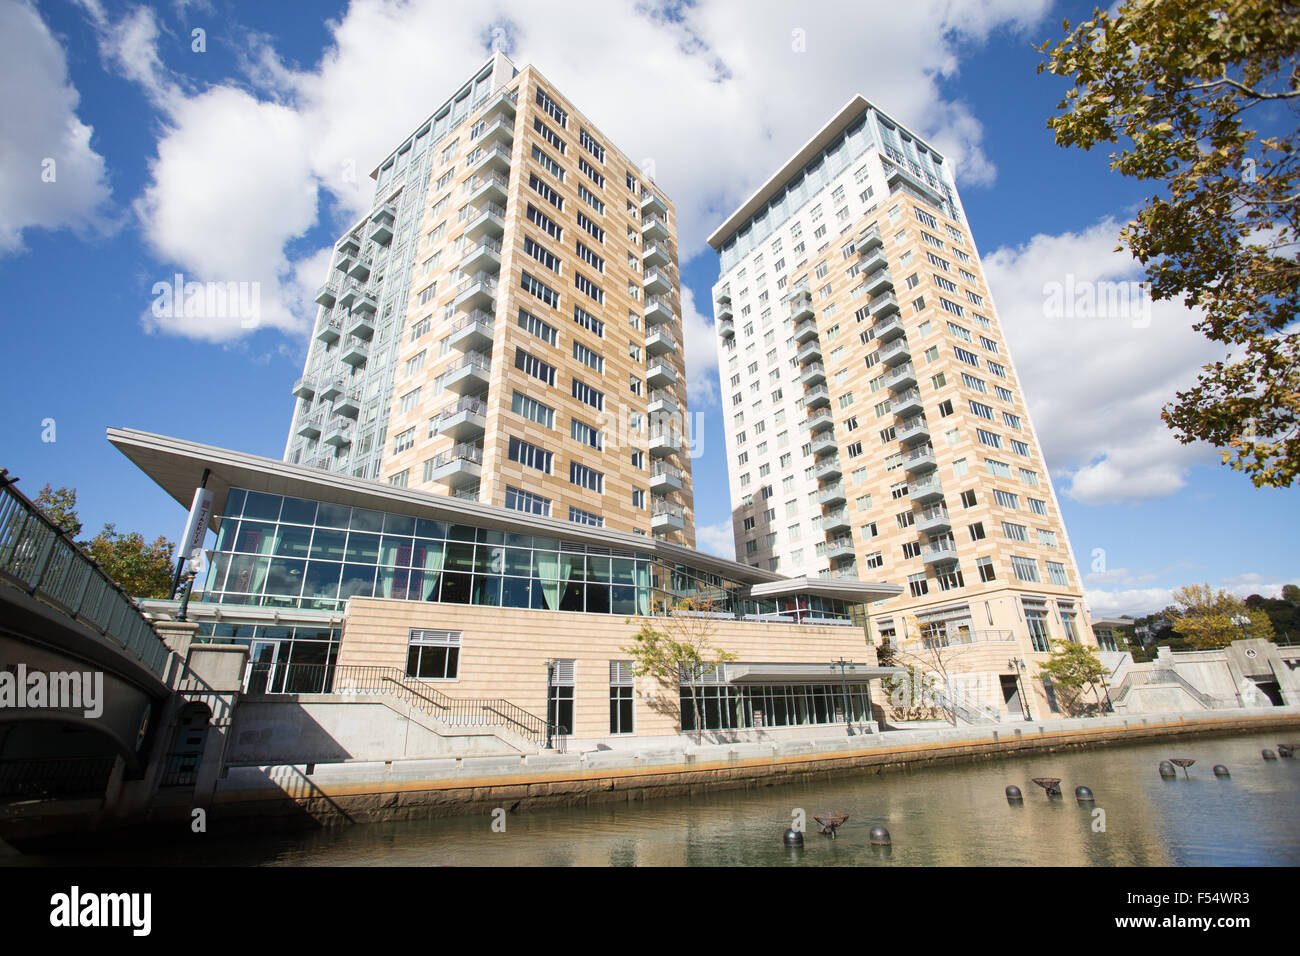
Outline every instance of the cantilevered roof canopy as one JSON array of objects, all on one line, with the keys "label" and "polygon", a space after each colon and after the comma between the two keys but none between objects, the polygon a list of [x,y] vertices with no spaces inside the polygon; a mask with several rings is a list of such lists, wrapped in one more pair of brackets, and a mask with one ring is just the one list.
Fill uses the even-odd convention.
[{"label": "cantilevered roof canopy", "polygon": [[[650,537],[537,516],[484,503],[400,487],[132,429],[108,428],[108,440],[186,510],[206,468],[210,471],[207,484],[220,503],[232,487],[515,533],[536,535],[598,547],[653,555],[667,563],[680,563],[750,587],[752,597],[775,598],[800,594],[818,595],[863,603],[889,598],[903,592],[900,585],[843,580],[793,579]],[[215,531],[218,522],[215,514],[210,525]]]},{"label": "cantilevered roof canopy", "polygon": [[842,676],[839,667],[828,664],[793,663],[726,664],[727,681],[732,684],[777,683],[805,683],[820,681],[840,683],[844,682],[857,684],[884,677],[907,674],[907,668],[858,665],[855,669],[845,671]]}]

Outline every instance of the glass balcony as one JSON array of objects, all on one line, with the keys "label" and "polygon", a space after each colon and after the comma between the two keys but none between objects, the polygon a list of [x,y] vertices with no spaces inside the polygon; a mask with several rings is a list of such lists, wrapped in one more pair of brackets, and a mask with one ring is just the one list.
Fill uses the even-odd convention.
[{"label": "glass balcony", "polygon": [[661,457],[680,452],[682,448],[681,435],[671,429],[658,429],[651,431],[649,438],[649,452],[654,457]]},{"label": "glass balcony", "polygon": [[923,562],[927,565],[949,562],[957,560],[957,553],[954,541],[949,537],[926,545],[922,552]]},{"label": "glass balcony", "polygon": [[822,528],[828,532],[844,531],[851,528],[848,510],[844,508],[837,508],[827,511],[822,517]]},{"label": "glass balcony", "polygon": [[507,147],[500,145],[495,145],[488,148],[484,148],[472,162],[471,168],[474,173],[481,174],[487,171],[508,172],[511,162],[511,150]]},{"label": "glass balcony", "polygon": [[345,325],[348,334],[368,340],[372,337],[374,330],[374,312],[360,311],[354,309],[350,314]]},{"label": "glass balcony", "polygon": [[343,347],[340,358],[344,363],[354,366],[363,365],[369,358],[369,343],[360,339],[350,338]]},{"label": "glass balcony", "polygon": [[351,444],[354,425],[353,421],[346,419],[334,418],[324,430],[323,443],[336,447],[340,447]]},{"label": "glass balcony", "polygon": [[841,460],[838,455],[833,455],[817,461],[814,466],[814,476],[819,482],[836,478],[842,476]]},{"label": "glass balcony", "polygon": [[315,393],[315,385],[312,379],[304,377],[296,381],[292,390],[292,394],[299,398],[310,401]]},{"label": "glass balcony", "polygon": [[386,246],[390,243],[393,236],[393,227],[395,222],[396,210],[392,205],[385,205],[371,217],[370,239],[377,244]]},{"label": "glass balcony", "polygon": [[486,201],[480,205],[475,206],[466,228],[465,235],[470,241],[477,240],[485,236],[492,236],[499,239],[504,233],[506,212],[504,208],[496,203]]},{"label": "glass balcony", "polygon": [[841,482],[835,482],[819,489],[818,494],[818,503],[824,506],[828,505],[843,504],[846,500],[844,487]]},{"label": "glass balcony", "polygon": [[811,436],[810,443],[814,455],[825,455],[838,451],[838,444],[835,436],[833,430],[825,430]]},{"label": "glass balcony", "polygon": [[337,290],[333,285],[326,283],[320,287],[315,297],[315,302],[320,305],[329,308],[335,304],[337,296]]},{"label": "glass balcony", "polygon": [[657,266],[671,265],[671,251],[667,243],[661,242],[651,242],[642,247],[642,259],[643,269],[648,269]]},{"label": "glass balcony", "polygon": [[358,256],[360,252],[360,244],[357,238],[351,235],[347,235],[336,244],[336,251],[340,256],[354,258]]},{"label": "glass balcony", "polygon": [[862,253],[859,262],[859,270],[868,274],[872,274],[887,266],[887,258],[883,250],[879,245],[870,250]]},{"label": "glass balcony", "polygon": [[684,477],[682,471],[674,466],[663,461],[659,461],[654,464],[651,474],[650,483],[651,491],[660,494],[683,489]]},{"label": "glass balcony", "polygon": [[457,288],[453,304],[456,309],[469,313],[478,310],[495,313],[495,303],[497,292],[497,279],[489,272],[481,272],[462,282]]},{"label": "glass balcony", "polygon": [[442,411],[438,419],[438,434],[447,435],[461,443],[482,438],[486,428],[487,406],[480,398],[467,396],[460,399],[453,405]]},{"label": "glass balcony", "polygon": [[475,394],[485,391],[488,387],[490,376],[490,360],[488,356],[476,351],[469,351],[461,360],[450,365],[444,374],[443,383],[444,387],[459,394]]},{"label": "glass balcony", "polygon": [[645,344],[647,353],[653,355],[660,355],[678,350],[677,340],[667,326],[660,325],[650,330],[647,334]]},{"label": "glass balcony", "polygon": [[453,324],[448,340],[448,345],[461,351],[485,352],[490,350],[493,342],[494,318],[491,313],[479,309],[463,316]]},{"label": "glass balcony", "polygon": [[825,383],[826,379],[825,366],[819,362],[812,362],[802,367],[800,373],[800,381],[807,387],[811,387]]},{"label": "glass balcony", "polygon": [[805,407],[810,408],[816,408],[830,405],[830,396],[829,391],[825,385],[819,385],[805,390],[804,397]]},{"label": "glass balcony", "polygon": [[878,353],[881,361],[888,366],[894,366],[911,359],[909,345],[904,337],[900,337],[880,346]]},{"label": "glass balcony", "polygon": [[722,319],[717,322],[718,334],[724,338],[732,338],[735,334],[734,321],[730,318]]},{"label": "glass balcony", "polygon": [[917,374],[914,366],[910,362],[899,366],[889,373],[886,379],[887,386],[893,391],[903,391],[917,384]]},{"label": "glass balcony", "polygon": [[672,301],[666,296],[660,295],[647,298],[645,305],[644,315],[647,326],[653,325],[662,322],[673,322],[676,315]]},{"label": "glass balcony", "polygon": [[659,388],[677,383],[678,377],[676,370],[670,365],[664,362],[656,362],[648,367],[646,379],[648,386],[652,388]]},{"label": "glass balcony", "polygon": [[937,467],[937,460],[933,446],[927,442],[911,449],[907,454],[904,465],[907,474],[919,474],[930,471],[934,471]]},{"label": "glass balcony", "polygon": [[669,233],[665,220],[659,215],[649,215],[642,218],[642,229],[643,241],[652,240],[664,240],[669,238]]},{"label": "glass balcony", "polygon": [[898,424],[895,429],[895,434],[898,439],[908,442],[929,441],[931,435],[928,424],[923,415],[918,415],[911,418],[905,419]]},{"label": "glass balcony", "polygon": [[361,282],[365,281],[370,277],[370,260],[356,259],[352,263],[346,274],[351,278]]},{"label": "glass balcony", "polygon": [[821,409],[810,415],[805,424],[808,430],[813,434],[833,427],[833,416],[829,409]]},{"label": "glass balcony", "polygon": [[800,290],[791,295],[789,302],[790,315],[796,326],[804,319],[811,319],[814,314],[811,293],[806,290]]},{"label": "glass balcony", "polygon": [[470,204],[477,207],[487,203],[504,204],[508,197],[508,177],[497,172],[489,171],[475,178],[466,184],[465,190],[468,194]]},{"label": "glass balcony", "polygon": [[673,282],[671,277],[665,269],[653,268],[644,274],[644,287],[647,295],[658,295],[670,292],[673,288]]},{"label": "glass balcony", "polygon": [[350,309],[362,291],[362,287],[356,283],[349,283],[340,293],[338,299],[338,306],[343,309]]},{"label": "glass balcony", "polygon": [[499,274],[501,262],[502,248],[501,243],[491,238],[484,238],[466,249],[459,264],[462,273],[468,275],[479,273]]},{"label": "glass balcony", "polygon": [[674,393],[665,389],[654,389],[649,392],[647,411],[651,415],[676,415],[679,410],[677,399]]},{"label": "glass balcony", "polygon": [[918,531],[931,535],[944,531],[951,530],[952,524],[948,509],[940,503],[924,507],[920,515],[916,520],[915,526]]},{"label": "glass balcony", "polygon": [[481,479],[482,449],[475,445],[463,442],[436,457],[432,475],[432,480],[447,484],[454,489],[479,483]]},{"label": "glass balcony", "polygon": [[514,120],[504,116],[498,116],[479,131],[476,142],[485,147],[489,145],[499,145],[507,148],[513,144],[514,136]]},{"label": "glass balcony", "polygon": [[811,318],[807,318],[795,324],[794,331],[794,335],[796,342],[802,344],[818,337],[818,328],[815,319]]},{"label": "glass balcony", "polygon": [[346,418],[354,419],[358,417],[362,402],[362,394],[360,388],[352,388],[343,393],[335,404],[334,409],[336,414]]},{"label": "glass balcony", "polygon": [[515,119],[518,94],[518,90],[511,90],[499,94],[492,98],[484,108],[481,119],[490,120],[498,115]]},{"label": "glass balcony", "polygon": [[819,340],[814,337],[799,348],[796,357],[800,364],[822,359],[822,352]]},{"label": "glass balcony", "polygon": [[825,552],[825,556],[834,558],[846,556],[854,553],[853,540],[851,536],[846,535],[829,539],[826,543]]},{"label": "glass balcony", "polygon": [[943,489],[937,477],[932,476],[924,478],[920,478],[908,483],[909,495],[913,501],[923,502],[937,499],[943,496]]},{"label": "glass balcony", "polygon": [[899,304],[896,294],[891,291],[875,297],[869,304],[870,313],[878,322],[889,315],[897,315],[899,311]]},{"label": "glass balcony", "polygon": [[923,406],[921,394],[918,389],[912,388],[897,394],[891,404],[891,412],[903,418],[907,418],[921,411]]},{"label": "glass balcony", "polygon": [[368,312],[372,314],[377,311],[377,300],[374,294],[366,290],[359,290],[351,306],[351,312]]},{"label": "glass balcony", "polygon": [[640,206],[642,216],[658,215],[667,216],[667,204],[659,195],[643,187]]},{"label": "glass balcony", "polygon": [[868,252],[881,246],[883,242],[878,225],[872,224],[863,230],[856,238],[855,245],[859,252]]},{"label": "glass balcony", "polygon": [[877,339],[883,342],[903,335],[905,330],[900,315],[894,314],[877,320],[874,325]]},{"label": "glass balcony", "polygon": [[332,401],[346,389],[346,379],[342,378],[336,378],[331,380],[322,386],[320,392],[320,398],[325,401]]},{"label": "glass balcony", "polygon": [[657,533],[665,533],[684,529],[685,520],[683,509],[679,506],[671,504],[659,498],[653,498],[653,505],[651,526],[653,531]]},{"label": "glass balcony", "polygon": [[867,276],[863,284],[867,295],[875,296],[886,291],[894,289],[892,280],[888,268],[881,268]]},{"label": "glass balcony", "polygon": [[323,414],[317,412],[317,414],[305,417],[300,421],[296,430],[296,434],[301,437],[310,438],[315,438],[320,435],[323,422]]}]

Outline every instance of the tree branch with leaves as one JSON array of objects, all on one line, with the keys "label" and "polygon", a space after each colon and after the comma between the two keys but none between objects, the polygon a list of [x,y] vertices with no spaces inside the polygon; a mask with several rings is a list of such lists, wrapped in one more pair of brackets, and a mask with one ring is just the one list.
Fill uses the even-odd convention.
[{"label": "tree branch with leaves", "polygon": [[1179,300],[1200,314],[1193,328],[1226,347],[1223,360],[1203,366],[1195,384],[1164,407],[1162,418],[1182,443],[1205,441],[1220,449],[1223,462],[1248,475],[1256,486],[1290,487],[1300,473],[1300,180],[1300,4],[1294,0],[1126,0],[1113,15],[1099,9],[1076,28],[1064,23],[1065,40],[1035,48],[1048,57],[1037,69],[1072,79],[1073,85],[1048,123],[1058,145],[1089,150],[1102,143],[1117,144],[1109,166],[1121,175],[1164,186],[1120,233],[1119,239],[1146,268],[1153,299]]}]

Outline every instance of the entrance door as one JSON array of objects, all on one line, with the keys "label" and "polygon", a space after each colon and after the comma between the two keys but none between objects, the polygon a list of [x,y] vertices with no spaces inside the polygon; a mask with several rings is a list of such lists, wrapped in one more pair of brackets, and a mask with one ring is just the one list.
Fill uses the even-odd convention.
[{"label": "entrance door", "polygon": [[274,692],[279,670],[277,666],[279,642],[253,641],[251,649],[244,692],[248,694],[264,694]]},{"label": "entrance door", "polygon": [[1016,675],[1000,675],[1001,686],[1008,714],[1017,717],[1023,717],[1024,711],[1020,698],[1019,685]]}]

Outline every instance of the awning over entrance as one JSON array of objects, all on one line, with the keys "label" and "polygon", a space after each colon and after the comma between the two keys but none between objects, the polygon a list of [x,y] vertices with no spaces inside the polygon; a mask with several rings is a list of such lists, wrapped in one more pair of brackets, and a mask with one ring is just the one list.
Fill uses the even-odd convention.
[{"label": "awning over entrance", "polygon": [[729,684],[806,683],[840,682],[865,683],[873,679],[906,674],[907,670],[901,667],[859,666],[841,675],[840,668],[825,664],[797,663],[768,663],[740,664],[730,663],[725,666]]}]

